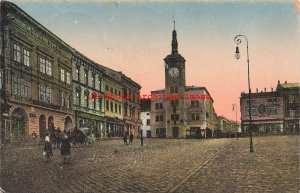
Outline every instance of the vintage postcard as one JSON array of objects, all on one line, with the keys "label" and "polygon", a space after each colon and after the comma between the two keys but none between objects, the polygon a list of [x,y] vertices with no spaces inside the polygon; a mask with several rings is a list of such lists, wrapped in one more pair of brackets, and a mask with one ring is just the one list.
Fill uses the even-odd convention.
[{"label": "vintage postcard", "polygon": [[228,193],[279,192],[299,193],[299,109],[300,85],[300,0],[148,0],[1,0],[0,9],[0,154],[0,193],[80,192],[84,193],[97,192],[200,192],[207,193],[224,192]]}]

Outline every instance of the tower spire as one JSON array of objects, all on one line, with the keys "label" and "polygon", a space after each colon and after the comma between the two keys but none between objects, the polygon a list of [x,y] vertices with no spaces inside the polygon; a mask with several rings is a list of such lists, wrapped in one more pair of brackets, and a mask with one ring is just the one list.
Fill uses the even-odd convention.
[{"label": "tower spire", "polygon": [[178,49],[177,34],[175,28],[175,18],[173,15],[174,30],[173,28],[172,37],[172,54],[177,53],[178,53]]}]

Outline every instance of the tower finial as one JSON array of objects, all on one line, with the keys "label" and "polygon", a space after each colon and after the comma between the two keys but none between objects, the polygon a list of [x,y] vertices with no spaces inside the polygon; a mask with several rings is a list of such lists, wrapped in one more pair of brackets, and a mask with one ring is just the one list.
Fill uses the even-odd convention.
[{"label": "tower finial", "polygon": [[172,47],[172,54],[177,54],[178,52],[178,47],[177,36],[175,28],[175,17],[173,14],[174,31],[173,29],[172,36],[172,45],[171,43]]},{"label": "tower finial", "polygon": [[175,16],[173,14],[173,18],[174,28],[175,31]]}]

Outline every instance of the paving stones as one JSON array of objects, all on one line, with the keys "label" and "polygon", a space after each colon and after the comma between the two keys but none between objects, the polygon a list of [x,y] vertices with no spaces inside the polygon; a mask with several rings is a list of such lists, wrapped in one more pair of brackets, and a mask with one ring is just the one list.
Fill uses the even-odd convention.
[{"label": "paving stones", "polygon": [[249,153],[249,138],[230,139],[183,140],[145,139],[143,148],[137,140],[131,145],[124,145],[122,140],[100,141],[89,147],[71,148],[72,161],[70,165],[65,165],[61,168],[59,150],[54,150],[54,155],[52,161],[46,164],[40,155],[42,147],[30,146],[30,148],[4,147],[2,152],[1,173],[1,187],[10,192],[240,192],[295,192],[299,186],[298,180],[298,156],[299,158],[297,136],[269,136],[267,137],[254,137],[254,154]]}]

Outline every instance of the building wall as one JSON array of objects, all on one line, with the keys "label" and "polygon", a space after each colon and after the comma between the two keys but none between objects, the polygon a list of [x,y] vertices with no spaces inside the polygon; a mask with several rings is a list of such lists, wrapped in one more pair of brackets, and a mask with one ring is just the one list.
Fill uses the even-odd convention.
[{"label": "building wall", "polygon": [[[4,62],[7,70],[5,73],[6,77],[5,84],[6,93],[11,106],[9,118],[12,122],[10,125],[11,128],[6,128],[5,131],[15,132],[14,138],[28,138],[31,132],[39,127],[34,123],[39,122],[38,115],[43,114],[49,115],[53,111],[54,124],[50,127],[56,127],[60,126],[63,129],[69,129],[74,126],[68,124],[68,128],[64,128],[65,119],[61,118],[69,116],[73,124],[72,97],[72,82],[66,83],[66,72],[72,75],[71,62],[71,50],[65,43],[61,42],[58,38],[21,10],[9,2],[4,3],[6,14],[4,31],[4,40],[5,49],[4,56]],[[30,122],[26,121],[26,125],[20,126],[15,120],[20,119],[15,117],[20,114],[14,114],[14,109],[19,108],[25,110],[24,115],[31,114]],[[63,105],[61,95],[63,91],[69,100],[69,106]],[[65,81],[62,81],[60,69],[65,69],[64,78]],[[32,113],[27,106],[31,106],[35,109]],[[24,130],[25,127],[26,132],[21,132],[21,135],[16,134],[20,130]],[[49,92],[48,97],[43,94],[47,92],[47,87]],[[41,90],[41,85],[45,86],[42,93]],[[47,64],[51,64],[51,68],[47,68]],[[49,128],[46,125],[43,132]],[[45,68],[41,68],[44,62]]]},{"label": "building wall", "polygon": [[[299,84],[293,83],[286,83],[282,84],[278,83],[276,91],[269,92],[251,93],[252,121],[252,127],[254,132],[259,133],[299,133]],[[247,114],[248,98],[248,94],[242,93],[240,101],[241,105],[242,132],[246,133],[248,128],[249,122],[249,117]],[[292,102],[289,100],[292,99]]]},{"label": "building wall", "polygon": [[123,112],[124,128],[128,133],[132,132],[135,136],[139,136],[141,131],[141,127],[142,123],[140,119],[140,102],[138,98],[138,95],[140,92],[141,87],[130,79],[124,75],[122,73],[122,90],[123,98],[122,96],[123,108]]},{"label": "building wall", "polygon": [[150,111],[143,111],[142,113],[141,111],[141,116],[142,126],[141,128],[143,132],[143,137],[147,137],[147,133],[150,132],[151,134],[150,119]]}]

